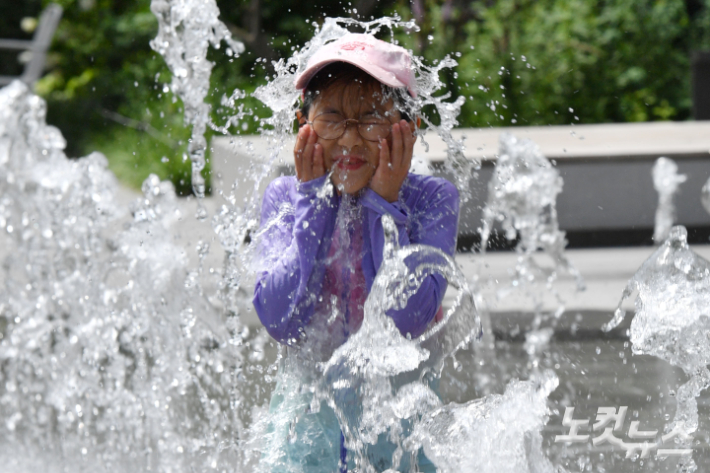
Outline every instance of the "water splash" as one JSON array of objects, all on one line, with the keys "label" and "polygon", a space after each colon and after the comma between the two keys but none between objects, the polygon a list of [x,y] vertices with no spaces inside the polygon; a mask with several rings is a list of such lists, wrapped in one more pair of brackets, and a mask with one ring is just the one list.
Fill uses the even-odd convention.
[{"label": "water splash", "polygon": [[[286,60],[282,59],[275,63],[276,77],[267,84],[256,90],[254,95],[271,109],[274,114],[264,122],[274,128],[273,132],[266,131],[267,136],[277,136],[283,133],[291,133],[291,126],[300,96],[294,85],[294,78],[305,69],[309,59],[320,47],[349,33],[354,30],[373,35],[390,35],[390,41],[396,44],[395,33],[401,31],[408,33],[420,30],[414,21],[402,21],[398,16],[381,18],[366,22],[348,18],[325,18],[324,23],[316,28],[313,38]],[[446,86],[439,76],[442,71],[455,67],[458,63],[448,55],[432,65],[426,64],[422,58],[412,55],[412,65],[415,74],[417,98],[407,97],[405,107],[411,116],[419,116],[428,127],[418,130],[418,134],[424,142],[427,133],[436,132],[447,145],[446,167],[456,178],[456,184],[463,202],[470,198],[470,182],[474,170],[479,167],[480,163],[464,156],[465,146],[463,141],[453,138],[451,132],[458,124],[457,118],[466,97],[461,96],[452,102],[448,101],[451,97],[451,93],[439,94]],[[434,113],[423,113],[428,109],[434,109]]]},{"label": "water splash", "polygon": [[682,175],[677,173],[678,168],[676,163],[672,159],[661,157],[656,160],[652,171],[654,186],[659,195],[659,201],[655,216],[655,221],[654,234],[653,238],[656,243],[660,243],[664,241],[668,238],[675,219],[675,207],[673,203],[673,198],[678,189],[679,185],[686,181],[687,175]]},{"label": "water splash", "polygon": [[708,179],[708,180],[703,187],[701,193],[701,201],[703,206],[708,213],[710,213],[710,179]]},{"label": "water splash", "polygon": [[[386,438],[396,446],[392,454],[391,471],[398,470],[406,457],[413,459],[421,447],[439,471],[513,471],[542,473],[557,471],[543,453],[540,431],[547,418],[547,397],[557,387],[558,379],[552,372],[545,372],[537,379],[526,382],[514,381],[509,384],[504,395],[493,395],[462,405],[451,403],[444,406],[429,384],[440,375],[444,358],[451,355],[480,333],[481,327],[467,282],[451,258],[439,250],[421,245],[399,248],[396,228],[390,216],[385,216],[382,221],[385,232],[385,257],[365,306],[365,318],[359,331],[337,350],[323,368],[324,376],[316,397],[327,402],[338,416],[348,449],[355,454],[355,467],[364,472],[375,471],[367,449]],[[458,291],[456,301],[443,319],[417,340],[409,340],[401,336],[386,312],[390,308],[403,306],[425,277],[432,273],[442,274]],[[353,411],[345,409],[337,400],[342,389],[356,390],[358,398],[349,405],[359,407]],[[426,365],[423,378],[405,383],[407,373]],[[410,269],[405,262],[411,254],[424,263]],[[505,452],[500,455],[490,453],[496,451]]]},{"label": "water splash", "polygon": [[0,275],[0,395],[0,452],[8,468],[26,471],[27,464],[18,460],[23,456],[33,457],[37,471],[147,470],[177,471],[189,468],[204,469],[216,466],[232,472],[239,459],[238,450],[229,447],[241,434],[241,419],[232,406],[241,403],[234,376],[241,366],[241,354],[228,343],[218,314],[201,296],[188,271],[185,252],[173,242],[172,223],[179,218],[173,186],[152,176],[143,184],[143,197],[132,206],[130,220],[123,221],[115,200],[116,182],[99,153],[71,161],[63,154],[64,141],[57,129],[45,124],[45,103],[17,81],[0,91],[0,223],[9,248]]},{"label": "water splash", "polygon": [[[625,315],[621,304],[636,291],[638,292],[635,302],[636,313],[631,323],[630,336],[634,353],[657,356],[682,369],[691,378],[676,391],[677,409],[673,422],[666,428],[668,432],[679,431],[684,445],[690,447],[690,435],[698,429],[698,415],[696,398],[701,391],[710,387],[710,373],[706,367],[710,362],[710,345],[708,337],[710,330],[710,263],[693,252],[687,244],[687,230],[681,226],[672,227],[668,238],[642,265],[627,285],[613,319],[602,327],[606,332],[620,325]],[[685,461],[686,471],[695,471],[695,464],[691,457]]]},{"label": "water splash", "polygon": [[[541,152],[538,146],[530,140],[520,139],[505,133],[500,136],[500,150],[493,176],[489,184],[489,196],[483,212],[483,225],[480,231],[482,240],[481,251],[485,252],[489,238],[495,222],[500,222],[508,240],[512,241],[519,237],[516,251],[519,255],[516,266],[513,286],[522,288],[537,282],[544,282],[548,288],[555,293],[552,285],[560,272],[569,274],[576,278],[578,291],[586,287],[580,274],[564,255],[565,233],[559,229],[556,207],[556,197],[562,190],[563,180],[552,164]],[[537,263],[532,255],[541,250],[553,260],[554,267],[548,270]]]},{"label": "water splash", "polygon": [[[416,381],[416,369],[423,370],[429,378],[438,378],[445,359],[470,342],[481,330],[471,291],[465,278],[451,258],[440,250],[422,244],[399,248],[396,225],[388,214],[383,217],[385,236],[384,259],[364,306],[364,318],[359,330],[333,351],[331,358],[317,367],[322,376],[315,377],[313,386],[314,394],[313,406],[324,402],[336,413],[345,439],[345,445],[353,456],[352,460],[359,471],[375,471],[367,452],[383,435],[398,446],[391,461],[396,469],[403,454],[402,443],[408,431],[401,424],[441,404],[437,396],[422,380]],[[440,321],[415,340],[403,337],[386,313],[390,309],[403,307],[427,277],[434,273],[443,275],[457,291],[456,301]],[[406,263],[410,260],[419,262],[414,268]],[[344,403],[343,396],[357,396]]]},{"label": "water splash", "polygon": [[[481,334],[481,325],[474,303],[473,292],[469,289],[468,282],[451,257],[440,250],[424,245],[411,245],[399,248],[397,230],[391,215],[385,215],[382,220],[385,237],[383,260],[365,305],[365,317],[361,328],[337,349],[324,368],[325,372],[332,366],[347,366],[351,373],[366,376],[392,376],[415,369],[424,361],[430,359],[436,371],[440,372],[444,359],[467,344],[473,336]],[[429,329],[416,340],[410,340],[401,336],[392,319],[385,314],[388,310],[406,308],[407,301],[418,290],[424,279],[433,274],[440,274],[458,291],[455,302],[447,311],[442,320]],[[415,268],[409,268],[406,262],[415,254],[419,263]]]},{"label": "water splash", "polygon": [[525,473],[551,473],[565,471],[560,467],[554,467],[543,452],[540,431],[546,422],[548,413],[547,400],[550,393],[556,389],[559,381],[554,372],[546,371],[540,378],[527,381],[514,380],[509,383],[503,395],[494,394],[461,405],[453,403],[432,409],[421,417],[407,443],[409,448],[423,447],[425,454],[434,462],[441,473],[467,472],[488,473],[508,472]]},{"label": "water splash", "polygon": [[[367,448],[387,436],[397,447],[393,454],[392,469],[399,469],[399,461],[415,454],[421,447],[440,472],[490,471],[549,472],[557,471],[543,453],[540,431],[547,419],[547,397],[559,384],[553,372],[545,372],[536,380],[511,382],[503,395],[493,395],[461,405],[454,403],[443,405],[436,394],[422,379],[398,386],[397,378],[423,365],[431,368],[424,373],[435,378],[440,374],[444,358],[453,354],[481,331],[471,292],[463,276],[449,257],[440,251],[420,245],[398,248],[396,227],[390,217],[382,219],[386,237],[385,259],[366,304],[365,320],[360,330],[338,349],[324,367],[325,397],[335,409],[338,387],[356,387],[361,398],[361,409],[354,413],[338,412],[348,448],[360,454],[356,465],[364,471],[374,471],[368,461]],[[400,336],[392,321],[385,314],[389,308],[402,306],[424,277],[433,272],[441,274],[458,290],[456,301],[442,321],[416,340],[408,340]],[[422,264],[414,269],[408,268],[405,262],[414,253]]]},{"label": "water splash", "polygon": [[[219,19],[219,10],[214,0],[151,0],[151,10],[158,20],[159,29],[156,38],[149,43],[153,49],[163,56],[172,74],[170,90],[181,99],[184,105],[185,123],[193,128],[188,151],[192,164],[192,174],[191,178],[193,191],[198,198],[204,198],[205,182],[201,173],[205,166],[205,155],[207,144],[204,135],[209,119],[210,106],[203,101],[209,91],[211,70],[214,64],[206,59],[209,46],[219,49],[222,41],[228,44],[226,55],[235,56],[244,52],[244,45],[232,39],[229,30]],[[200,207],[198,211],[198,218],[206,218],[205,208]]]},{"label": "water splash", "polygon": [[[252,278],[255,271],[254,245],[247,243],[258,232],[260,200],[260,189],[264,180],[279,163],[280,154],[292,137],[295,113],[300,105],[300,94],[295,88],[295,77],[304,70],[309,59],[320,47],[355,30],[374,35],[388,35],[393,43],[397,31],[416,31],[419,27],[412,21],[404,21],[395,15],[364,22],[349,18],[325,18],[323,24],[315,27],[313,38],[291,56],[274,63],[275,75],[267,84],[258,88],[253,95],[269,108],[272,115],[258,119],[260,135],[266,138],[267,146],[263,156],[256,156],[256,152],[250,150],[250,144],[246,138],[235,137],[235,146],[239,147],[241,153],[253,154],[255,166],[251,172],[253,190],[245,202],[238,202],[233,193],[226,196],[227,204],[223,205],[213,219],[213,228],[226,252],[223,283],[223,304],[229,313],[238,314],[244,298],[243,281]],[[439,76],[442,71],[456,66],[456,61],[448,56],[433,65],[428,65],[420,58],[413,55],[412,62],[416,77],[417,97],[408,99],[405,105],[411,116],[420,116],[428,128],[418,130],[419,137],[424,141],[427,133],[437,133],[447,144],[448,152],[445,166],[457,180],[456,184],[462,201],[469,199],[473,174],[479,163],[464,156],[464,141],[453,138],[451,131],[458,125],[457,117],[465,98],[461,97],[449,103],[450,94],[440,94],[445,85]],[[431,108],[435,110],[431,115],[423,112]],[[438,121],[430,116],[439,116]],[[234,106],[233,97],[229,99]]]}]

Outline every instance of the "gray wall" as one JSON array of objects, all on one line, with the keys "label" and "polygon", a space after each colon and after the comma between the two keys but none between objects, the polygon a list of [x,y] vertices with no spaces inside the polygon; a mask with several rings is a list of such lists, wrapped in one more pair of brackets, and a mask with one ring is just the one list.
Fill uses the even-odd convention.
[{"label": "gray wall", "polygon": [[[540,146],[542,152],[554,161],[564,181],[563,191],[558,197],[557,203],[560,226],[564,231],[595,232],[653,229],[658,196],[653,186],[651,170],[656,159],[663,155],[677,161],[679,172],[689,176],[676,195],[677,223],[691,227],[710,227],[710,217],[700,203],[701,188],[710,176],[710,122],[695,121],[543,127],[521,127],[513,129],[467,129],[453,130],[456,137],[468,136],[466,157],[482,160],[482,166],[472,185],[472,200],[462,207],[459,234],[465,236],[475,235],[481,224],[482,211],[488,194],[487,186],[495,165],[495,152],[501,131],[513,132],[517,136],[531,139]],[[213,185],[217,194],[231,192],[230,187],[236,181],[236,200],[239,204],[249,199],[255,188],[254,175],[257,170],[264,176],[258,188],[260,195],[271,180],[282,174],[292,174],[292,142],[287,143],[276,158],[273,166],[267,165],[269,152],[266,140],[258,136],[214,138],[212,145]],[[432,146],[427,154],[419,142],[415,148],[415,157],[426,159],[437,175],[449,178],[442,170],[441,162],[446,155],[447,145],[436,136],[426,138]]]},{"label": "gray wall", "polygon": [[[657,156],[643,158],[638,157],[630,158],[556,159],[556,166],[564,181],[564,187],[557,200],[558,217],[561,229],[568,231],[587,231],[624,230],[653,228],[658,196],[653,186],[652,168]],[[677,214],[677,223],[687,226],[710,226],[710,216],[703,208],[700,199],[701,189],[710,176],[710,156],[674,156],[679,168],[679,173],[688,175],[687,181],[681,185],[675,199]],[[494,168],[494,161],[485,161],[482,166],[477,180],[473,181],[472,198],[462,209],[459,234],[464,235],[475,234],[481,223],[482,212],[488,193],[487,187]],[[444,172],[438,171],[434,174],[451,179]]]}]

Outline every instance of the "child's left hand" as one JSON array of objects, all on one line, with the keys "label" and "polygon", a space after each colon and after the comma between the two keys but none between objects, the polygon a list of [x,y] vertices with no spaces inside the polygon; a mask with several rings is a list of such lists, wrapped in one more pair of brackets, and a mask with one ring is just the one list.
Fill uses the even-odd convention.
[{"label": "child's left hand", "polygon": [[392,125],[392,140],[391,149],[386,139],[380,140],[380,157],[378,166],[370,183],[370,188],[390,203],[398,200],[400,189],[409,171],[415,142],[414,131],[406,119]]}]

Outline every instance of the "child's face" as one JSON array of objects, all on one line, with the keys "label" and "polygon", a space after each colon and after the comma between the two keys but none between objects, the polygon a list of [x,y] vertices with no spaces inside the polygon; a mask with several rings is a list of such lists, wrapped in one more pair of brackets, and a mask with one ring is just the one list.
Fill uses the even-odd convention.
[{"label": "child's face", "polygon": [[[315,100],[309,111],[308,121],[312,122],[318,117],[329,120],[353,119],[370,124],[384,125],[388,131],[386,138],[391,147],[390,135],[391,126],[399,121],[401,116],[391,99],[384,101],[379,87],[365,87],[355,82],[338,81],[322,91]],[[325,167],[327,171],[333,171],[332,180],[338,190],[347,194],[353,194],[367,187],[377,168],[380,157],[380,142],[366,140],[360,134],[355,123],[349,123],[342,136],[335,139],[324,139],[319,136],[316,141],[322,146]]]}]

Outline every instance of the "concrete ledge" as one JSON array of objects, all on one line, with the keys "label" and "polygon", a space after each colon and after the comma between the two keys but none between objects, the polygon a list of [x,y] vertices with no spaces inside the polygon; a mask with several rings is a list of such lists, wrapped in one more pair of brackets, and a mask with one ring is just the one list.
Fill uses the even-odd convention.
[{"label": "concrete ledge", "polygon": [[[466,140],[466,157],[483,161],[495,161],[498,150],[498,141],[501,133],[510,133],[520,138],[525,138],[534,141],[548,158],[557,160],[596,159],[605,159],[610,157],[643,158],[664,156],[673,157],[702,156],[710,158],[710,122],[662,122],[550,126],[463,129],[453,130],[454,138]],[[430,143],[430,161],[444,161],[446,154],[446,144],[437,136],[426,136],[425,140]],[[425,150],[421,142],[416,152],[423,154]]]},{"label": "concrete ledge", "polygon": [[[563,191],[558,198],[558,214],[562,230],[580,232],[601,232],[653,228],[657,199],[651,176],[652,165],[659,156],[669,156],[677,161],[680,173],[686,174],[688,179],[680,188],[676,201],[678,223],[695,228],[710,228],[710,217],[700,204],[700,190],[710,176],[710,122],[657,122],[645,123],[470,129],[454,129],[453,136],[466,142],[466,157],[482,161],[482,166],[472,183],[472,198],[462,207],[459,234],[463,236],[475,235],[481,224],[482,211],[488,194],[487,184],[493,172],[500,133],[507,132],[535,141],[547,157],[554,160],[565,182]],[[293,174],[292,159],[293,140],[288,141],[276,156],[271,156],[265,139],[259,136],[217,137],[212,142],[213,185],[216,193],[227,192],[236,183],[237,202],[247,202],[255,188],[254,172],[259,171],[263,177],[257,188],[260,194],[271,180],[280,174]],[[446,144],[436,135],[429,134],[423,139],[429,143],[428,153],[421,139],[416,145],[413,171],[421,173],[430,173],[451,179],[442,166],[446,156]]]},{"label": "concrete ledge", "polygon": [[[549,159],[580,159],[619,157],[633,157],[642,158],[664,156],[672,157],[703,156],[710,158],[710,121],[688,121],[684,122],[662,122],[514,127],[454,129],[452,134],[455,139],[464,141],[466,145],[465,157],[482,161],[495,161],[498,150],[498,141],[501,133],[510,133],[522,138],[533,140]],[[229,172],[222,164],[229,164],[230,156],[243,155],[248,152],[253,154],[253,159],[263,162],[269,159],[266,139],[256,135],[213,138],[213,156],[222,160],[213,163],[220,172],[226,172],[225,177],[230,177]],[[414,154],[430,162],[442,162],[446,159],[447,145],[437,134],[428,133],[415,146]],[[278,156],[279,164],[291,166],[294,139],[289,139]]]}]

